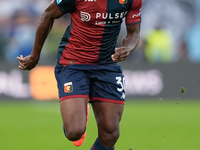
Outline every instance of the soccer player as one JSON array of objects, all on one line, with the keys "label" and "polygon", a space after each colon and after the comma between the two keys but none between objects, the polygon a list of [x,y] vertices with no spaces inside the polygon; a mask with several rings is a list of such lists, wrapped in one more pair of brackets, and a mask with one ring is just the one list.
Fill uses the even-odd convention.
[{"label": "soccer player", "polygon": [[[74,142],[76,146],[80,146],[84,139],[86,131],[87,113],[88,102],[91,103],[96,119],[98,130],[98,136],[90,150],[114,150],[114,146],[119,136],[119,125],[122,115],[125,101],[124,80],[121,67],[117,62],[124,61],[131,52],[134,51],[138,44],[139,40],[141,17],[141,12],[142,0],[55,0],[51,2],[42,15],[37,30],[34,45],[32,52],[29,56],[23,57],[22,55],[16,58],[19,60],[19,68],[23,70],[31,70],[37,65],[44,42],[53,25],[54,19],[60,18],[62,16],[66,13],[71,13],[71,23],[65,32],[59,46],[57,56],[57,63],[55,67],[55,74],[59,91],[60,108],[63,121],[65,135],[69,140]],[[116,47],[117,38],[120,31],[122,20],[125,16],[126,24],[127,34],[123,41],[121,47]]]}]

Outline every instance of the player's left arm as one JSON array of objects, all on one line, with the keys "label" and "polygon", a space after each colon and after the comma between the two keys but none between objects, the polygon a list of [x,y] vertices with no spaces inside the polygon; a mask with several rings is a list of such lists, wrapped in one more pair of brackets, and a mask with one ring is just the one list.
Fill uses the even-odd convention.
[{"label": "player's left arm", "polygon": [[128,56],[131,52],[135,50],[139,42],[140,36],[140,30],[141,18],[141,14],[142,0],[134,0],[131,6],[129,11],[126,16],[126,24],[127,34],[125,38],[124,38],[122,42],[122,46],[117,48],[115,48],[115,54],[114,54],[111,56],[114,62],[115,61],[124,61]]},{"label": "player's left arm", "polygon": [[115,48],[115,54],[114,54],[111,56],[113,60],[114,61],[118,61],[118,62],[126,60],[126,59],[130,53],[134,51],[136,48],[139,42],[140,36],[140,23],[139,25],[131,26],[127,26],[127,34],[125,38],[124,38],[122,42],[122,46],[120,47]]}]

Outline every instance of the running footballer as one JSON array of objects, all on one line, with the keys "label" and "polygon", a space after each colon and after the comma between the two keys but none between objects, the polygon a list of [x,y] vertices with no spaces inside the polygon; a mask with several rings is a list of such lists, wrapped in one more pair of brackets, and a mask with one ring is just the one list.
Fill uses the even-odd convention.
[{"label": "running footballer", "polygon": [[[63,127],[64,133],[67,139],[73,142],[75,146],[80,146],[83,142],[86,135],[86,126],[88,118],[87,118],[89,109],[88,102],[92,105],[98,128],[98,136],[91,148],[90,150],[114,150],[115,144],[119,137],[119,125],[123,112],[125,101],[125,95],[124,84],[125,80],[120,65],[117,63],[125,60],[132,51],[134,51],[138,44],[140,31],[142,0],[53,0],[46,9],[42,15],[37,29],[34,46],[30,55],[25,57],[21,56],[16,58],[19,60],[19,68],[23,70],[31,70],[37,65],[43,45],[53,25],[54,20],[60,18],[66,13],[70,13],[71,17],[71,23],[67,28],[62,38],[58,48],[57,59],[57,63],[55,67],[55,75],[59,92],[60,109],[63,122]],[[123,18],[125,18],[127,33],[126,37],[123,39],[121,47],[116,47],[116,43],[120,30]]]}]

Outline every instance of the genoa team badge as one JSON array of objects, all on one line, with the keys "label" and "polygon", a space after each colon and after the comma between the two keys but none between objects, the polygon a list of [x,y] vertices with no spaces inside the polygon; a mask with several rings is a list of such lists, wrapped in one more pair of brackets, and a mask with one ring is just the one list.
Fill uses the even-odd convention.
[{"label": "genoa team badge", "polygon": [[67,82],[69,83],[65,83],[64,86],[64,91],[65,93],[69,93],[73,91],[73,86],[72,82]]},{"label": "genoa team badge", "polygon": [[119,3],[121,4],[125,4],[129,1],[127,0],[119,0]]}]

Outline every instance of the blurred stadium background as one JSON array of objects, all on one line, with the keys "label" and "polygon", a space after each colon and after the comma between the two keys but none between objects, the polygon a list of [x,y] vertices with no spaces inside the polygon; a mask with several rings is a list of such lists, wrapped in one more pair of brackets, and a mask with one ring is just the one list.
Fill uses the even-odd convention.
[{"label": "blurred stadium background", "polygon": [[[141,32],[141,39],[137,49],[128,57],[126,61],[121,63],[126,79],[126,91],[127,102],[125,106],[125,110],[121,125],[121,136],[116,146],[117,150],[199,150],[200,148],[200,77],[200,0],[143,0]],[[21,54],[25,56],[30,54],[33,45],[36,29],[40,16],[50,1],[51,0],[0,0],[0,120],[0,150],[50,150],[61,149],[72,150],[77,149],[71,143],[66,140],[62,134],[62,124],[59,112],[59,107],[56,84],[54,77],[54,66],[56,62],[56,58],[57,48],[64,32],[70,21],[70,16],[66,15],[58,20],[55,21],[54,26],[44,46],[39,64],[36,68],[29,72],[19,70],[16,57]],[[91,110],[88,128],[88,135],[84,144],[80,149],[83,150],[88,150],[97,136],[96,130],[95,120]],[[124,22],[117,43],[119,47],[126,33]]]}]

